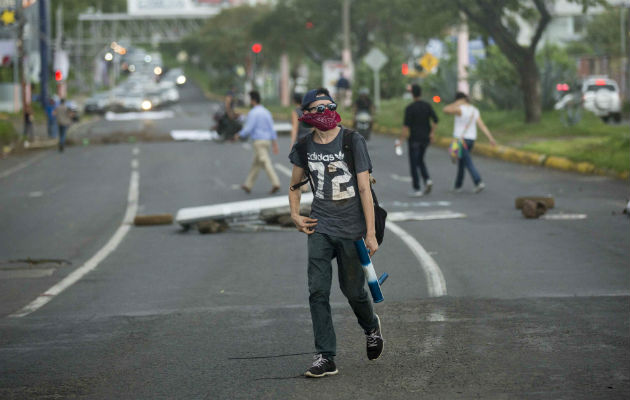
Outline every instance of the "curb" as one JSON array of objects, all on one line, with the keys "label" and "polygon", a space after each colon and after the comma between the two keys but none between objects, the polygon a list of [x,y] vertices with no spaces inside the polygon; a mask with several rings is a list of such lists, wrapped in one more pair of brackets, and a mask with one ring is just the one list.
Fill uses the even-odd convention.
[{"label": "curb", "polygon": [[[587,162],[575,162],[567,158],[520,150],[510,147],[501,145],[495,146],[483,143],[475,143],[474,149],[476,153],[483,155],[487,157],[499,159],[510,162],[538,166],[570,172],[575,172],[583,174],[606,176],[624,180],[630,179],[630,171],[618,172],[596,167],[594,164]],[[450,146],[451,138],[437,137],[433,144],[440,147],[446,148]],[[386,131],[381,127],[376,126],[374,131],[383,134],[393,136],[392,134]]]}]

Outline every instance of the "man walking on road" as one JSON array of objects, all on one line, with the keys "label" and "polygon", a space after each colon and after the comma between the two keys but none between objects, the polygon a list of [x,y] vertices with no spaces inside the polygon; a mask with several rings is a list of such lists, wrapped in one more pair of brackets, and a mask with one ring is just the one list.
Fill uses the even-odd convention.
[{"label": "man walking on road", "polygon": [[280,183],[277,175],[273,167],[269,154],[269,148],[272,147],[274,154],[279,154],[277,139],[277,134],[273,126],[273,120],[271,114],[265,107],[261,105],[261,98],[258,91],[251,91],[249,94],[252,108],[248,114],[245,125],[241,131],[235,135],[235,141],[240,137],[249,137],[253,140],[254,154],[254,159],[249,173],[244,184],[240,187],[247,193],[250,193],[259,172],[263,167],[270,178],[272,186],[270,194],[277,192],[280,188]]},{"label": "man walking on road", "polygon": [[68,127],[72,124],[72,111],[67,107],[65,99],[61,99],[59,105],[53,112],[54,116],[56,117],[58,126],[59,140],[58,144],[59,152],[63,152],[64,150],[66,135]]},{"label": "man walking on road", "polygon": [[[354,165],[348,165],[344,159],[343,139],[345,128],[339,125],[341,118],[336,111],[337,107],[327,89],[322,88],[309,91],[304,97],[302,104],[304,114],[301,120],[314,127],[314,132],[297,143],[288,156],[293,166],[289,196],[292,219],[298,230],[308,235],[308,276],[309,302],[314,334],[316,353],[313,363],[305,373],[307,377],[318,378],[338,373],[334,360],[336,353],[336,339],[329,300],[332,280],[332,258],[337,258],[339,284],[366,336],[368,359],[373,360],[381,356],[383,345],[379,317],[374,313],[371,300],[365,289],[365,275],[354,245],[355,240],[363,238],[371,256],[377,251],[378,245],[375,234],[374,211],[369,175],[372,167],[365,140],[360,134],[351,131]],[[312,179],[314,195],[310,217],[300,216],[300,202],[301,192],[297,188],[306,170]]]},{"label": "man walking on road", "polygon": [[[427,149],[431,142],[434,141],[434,133],[438,122],[438,118],[434,110],[430,104],[421,99],[421,87],[417,84],[413,84],[411,90],[414,101],[406,107],[401,138],[397,141],[396,146],[400,146],[402,141],[406,138],[408,139],[408,146],[410,169],[412,180],[412,192],[410,192],[410,197],[419,197],[430,193],[433,184],[424,161],[424,156]],[[418,168],[424,182],[424,192],[421,191],[420,180],[418,174]]]}]

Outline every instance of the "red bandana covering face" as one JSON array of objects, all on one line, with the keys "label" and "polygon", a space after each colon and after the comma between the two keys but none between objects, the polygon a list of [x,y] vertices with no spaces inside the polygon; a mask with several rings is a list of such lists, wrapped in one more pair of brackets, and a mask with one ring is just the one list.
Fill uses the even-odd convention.
[{"label": "red bandana covering face", "polygon": [[327,131],[332,129],[336,127],[339,122],[341,122],[341,117],[337,112],[327,109],[322,113],[304,113],[302,117],[299,120],[320,130],[321,131]]}]

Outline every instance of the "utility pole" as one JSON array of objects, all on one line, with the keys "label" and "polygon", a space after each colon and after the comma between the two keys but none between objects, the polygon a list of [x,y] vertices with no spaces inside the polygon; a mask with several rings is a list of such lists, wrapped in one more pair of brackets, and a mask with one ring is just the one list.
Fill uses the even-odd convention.
[{"label": "utility pole", "polygon": [[[352,83],[354,83],[354,72],[350,42],[350,0],[343,0],[342,9],[342,17],[343,39],[342,62],[346,70],[346,78]],[[341,99],[342,104],[349,102],[349,99]],[[351,88],[346,95],[351,97]]]},{"label": "utility pole", "polygon": [[29,102],[24,68],[24,56],[25,52],[24,36],[25,14],[22,5],[22,0],[16,0],[16,9],[18,18],[17,35],[17,56],[18,78],[20,83],[22,102],[22,111],[25,115]]},{"label": "utility pole", "polygon": [[457,85],[458,91],[462,92],[470,96],[470,91],[468,79],[468,73],[467,69],[469,64],[468,44],[469,38],[468,26],[466,16],[462,13],[460,13],[461,20],[457,38],[457,54],[458,56],[457,61],[458,81]]},{"label": "utility pole", "polygon": [[41,64],[40,79],[40,100],[43,108],[46,109],[46,105],[48,97],[48,77],[49,73],[48,52],[48,43],[49,39],[48,30],[48,25],[47,0],[39,0],[37,4],[39,9],[39,33],[40,55]]}]

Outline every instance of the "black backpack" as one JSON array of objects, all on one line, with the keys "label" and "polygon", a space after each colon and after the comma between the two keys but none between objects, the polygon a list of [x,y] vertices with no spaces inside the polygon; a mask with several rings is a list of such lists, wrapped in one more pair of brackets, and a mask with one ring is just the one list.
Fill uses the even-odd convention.
[{"label": "black backpack", "polygon": [[[312,133],[304,137],[296,143],[296,149],[302,164],[306,166],[305,170],[306,176],[305,180],[292,186],[290,190],[295,190],[307,183],[309,183],[313,192],[315,192],[311,176],[311,172],[308,168],[307,151],[307,142],[313,137]],[[380,206],[375,193],[372,187],[372,177],[370,186],[374,205],[375,226],[376,238],[379,245],[383,242],[384,237],[385,225],[387,215],[387,211]],[[357,179],[355,169],[352,144],[353,142],[353,136],[359,132],[344,128],[342,141],[342,150],[344,154],[344,159],[354,177],[356,183]]]}]

